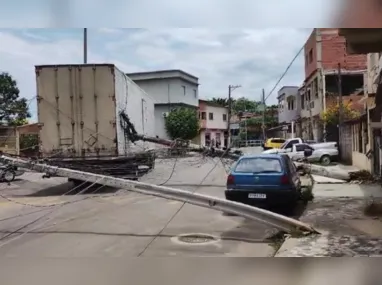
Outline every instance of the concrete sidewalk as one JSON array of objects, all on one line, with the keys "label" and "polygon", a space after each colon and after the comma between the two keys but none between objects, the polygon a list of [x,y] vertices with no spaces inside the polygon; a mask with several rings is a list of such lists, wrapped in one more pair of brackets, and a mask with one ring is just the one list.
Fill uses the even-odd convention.
[{"label": "concrete sidewalk", "polygon": [[382,255],[382,218],[378,215],[374,216],[365,214],[365,209],[371,204],[378,205],[382,205],[382,190],[380,185],[335,184],[314,184],[313,191],[315,197],[314,201],[310,203],[300,220],[306,223],[313,225],[321,234],[302,238],[288,238],[277,252],[276,257],[342,257],[365,256],[378,256]]}]

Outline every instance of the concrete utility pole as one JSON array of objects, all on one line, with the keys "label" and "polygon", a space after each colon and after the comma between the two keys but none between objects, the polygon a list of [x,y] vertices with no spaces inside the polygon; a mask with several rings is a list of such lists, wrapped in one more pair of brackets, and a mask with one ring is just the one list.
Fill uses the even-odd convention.
[{"label": "concrete utility pole", "polygon": [[230,146],[231,142],[231,133],[230,135],[231,129],[230,124],[232,113],[232,91],[234,91],[236,89],[241,87],[241,85],[229,85],[228,88],[228,118],[227,135],[227,148]]},{"label": "concrete utility pole", "polygon": [[87,28],[84,28],[83,35],[83,52],[84,60],[84,64],[87,64]]},{"label": "concrete utility pole", "polygon": [[264,141],[266,137],[265,130],[265,115],[266,111],[265,96],[265,91],[266,90],[262,89],[262,100],[263,108],[262,125],[263,135],[263,139]]},{"label": "concrete utility pole", "polygon": [[341,130],[343,119],[343,111],[342,92],[342,78],[341,69],[341,65],[342,64],[338,63],[338,99],[339,109],[338,118],[339,124],[338,122],[339,134],[339,142],[341,142],[342,138],[342,130]]},{"label": "concrete utility pole", "polygon": [[[180,189],[173,188],[112,177],[57,167],[44,164],[35,163],[25,160],[17,159],[5,156],[0,156],[0,162],[6,163],[44,173],[49,177],[53,176],[64,177],[99,184],[111,187],[121,188],[142,194],[178,201],[218,211],[221,211],[241,216],[248,219],[256,221],[288,233],[295,233],[297,234],[306,232],[317,233],[314,228],[297,220],[262,209],[242,204],[211,196],[194,193]],[[57,204],[62,206],[64,204]]]}]

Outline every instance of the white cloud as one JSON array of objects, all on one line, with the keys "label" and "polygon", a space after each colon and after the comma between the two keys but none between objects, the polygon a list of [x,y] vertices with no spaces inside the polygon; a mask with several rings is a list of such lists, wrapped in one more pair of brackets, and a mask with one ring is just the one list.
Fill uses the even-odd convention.
[{"label": "white cloud", "polygon": [[[260,99],[262,87],[269,92],[289,63],[307,39],[310,33],[310,29],[229,29],[225,30],[191,29],[179,29],[146,30],[140,29],[89,29],[89,62],[114,63],[122,70],[129,72],[160,69],[182,69],[200,78],[200,95],[205,98],[227,96],[228,84],[241,84],[242,88],[235,90],[234,97],[244,96],[254,99]],[[34,66],[42,64],[58,64],[81,63],[83,54],[81,30],[61,30],[58,35],[49,30],[45,33],[40,31],[28,30],[11,31],[7,30],[0,31],[0,56],[1,60],[0,71],[6,71],[13,75],[18,82],[21,91],[21,95],[27,98],[33,98],[36,94]],[[302,56],[294,64],[285,78],[279,85],[298,85],[302,83],[304,70]],[[270,97],[269,103],[275,103],[276,93]],[[35,113],[35,104],[32,109]]]}]

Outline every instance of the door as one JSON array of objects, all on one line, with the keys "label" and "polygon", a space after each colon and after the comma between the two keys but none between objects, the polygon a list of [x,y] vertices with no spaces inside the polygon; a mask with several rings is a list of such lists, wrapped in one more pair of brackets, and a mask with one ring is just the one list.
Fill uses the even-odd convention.
[{"label": "door", "polygon": [[304,158],[304,153],[305,149],[312,149],[313,152],[313,150],[309,145],[305,144],[298,144],[294,146],[294,151],[292,153],[291,157],[294,161],[296,159],[300,159]]},{"label": "door", "polygon": [[288,171],[291,177],[292,182],[294,187],[298,188],[296,189],[300,188],[301,185],[300,178],[294,163],[292,161],[289,156],[284,155],[285,162],[288,168]]}]

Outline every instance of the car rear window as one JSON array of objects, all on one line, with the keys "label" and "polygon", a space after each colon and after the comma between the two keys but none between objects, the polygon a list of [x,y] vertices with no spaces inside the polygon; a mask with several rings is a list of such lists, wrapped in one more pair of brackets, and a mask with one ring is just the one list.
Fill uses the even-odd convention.
[{"label": "car rear window", "polygon": [[277,143],[281,144],[285,142],[285,140],[283,139],[272,139],[272,143]]},{"label": "car rear window", "polygon": [[279,173],[282,172],[282,167],[279,160],[274,158],[244,158],[239,161],[235,168],[235,172],[244,173],[264,173],[264,172],[268,173],[275,172]]}]

